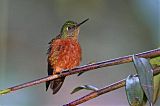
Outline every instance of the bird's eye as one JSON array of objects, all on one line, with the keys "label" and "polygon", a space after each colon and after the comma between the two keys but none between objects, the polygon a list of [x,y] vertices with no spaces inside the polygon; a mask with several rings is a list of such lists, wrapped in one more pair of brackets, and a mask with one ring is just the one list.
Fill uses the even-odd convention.
[{"label": "bird's eye", "polygon": [[70,30],[71,28],[72,27],[67,27],[67,30]]}]

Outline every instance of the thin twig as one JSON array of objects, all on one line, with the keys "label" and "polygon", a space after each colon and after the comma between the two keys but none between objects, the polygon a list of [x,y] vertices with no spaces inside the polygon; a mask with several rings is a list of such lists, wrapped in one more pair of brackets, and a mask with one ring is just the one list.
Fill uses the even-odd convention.
[{"label": "thin twig", "polygon": [[[127,55],[129,56],[125,56],[109,60],[99,62],[91,64],[85,65],[78,67],[74,68],[71,70],[66,70],[61,74],[60,74],[49,76],[42,78],[32,81],[22,84],[12,87],[2,90],[0,90],[0,95],[3,94],[10,93],[10,92],[18,90],[24,88],[35,85],[51,80],[65,76],[66,76],[79,73],[82,72],[90,71],[96,69],[104,67],[116,65],[121,64],[128,63],[132,61],[132,55]],[[160,49],[155,49],[153,50],[152,50],[136,54],[135,55],[139,57],[150,58],[155,57],[160,55]]]},{"label": "thin twig", "polygon": [[[74,101],[73,101],[68,104],[62,105],[65,106],[75,106],[79,104],[83,103],[97,97],[101,95],[109,92],[120,88],[124,86],[125,86],[126,79],[124,79],[122,80],[107,86],[103,88],[96,91],[94,91],[90,93],[89,94],[82,97]],[[156,75],[160,73],[160,67],[158,67],[154,69],[154,75]]]}]

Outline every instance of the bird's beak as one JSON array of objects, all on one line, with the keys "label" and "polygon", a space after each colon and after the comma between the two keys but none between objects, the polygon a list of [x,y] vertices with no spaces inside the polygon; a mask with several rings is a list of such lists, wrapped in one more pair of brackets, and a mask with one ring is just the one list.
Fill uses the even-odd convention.
[{"label": "bird's beak", "polygon": [[87,18],[87,19],[78,24],[70,29],[68,32],[71,33],[78,28],[80,27],[78,26],[80,26],[85,23],[85,22],[89,20],[89,18]]},{"label": "bird's beak", "polygon": [[87,18],[87,19],[76,25],[76,28],[80,26],[85,23],[85,22],[89,20],[89,18]]}]

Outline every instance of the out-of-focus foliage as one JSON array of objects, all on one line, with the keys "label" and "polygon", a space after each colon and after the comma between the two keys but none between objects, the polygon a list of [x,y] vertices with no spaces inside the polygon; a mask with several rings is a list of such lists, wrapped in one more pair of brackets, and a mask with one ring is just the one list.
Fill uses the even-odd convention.
[{"label": "out-of-focus foliage", "polygon": [[[153,100],[154,104],[156,101],[160,96],[160,74],[159,74],[155,76],[154,77],[153,81],[154,79],[154,90]],[[160,65],[160,57],[157,57],[150,59],[150,63],[151,63],[153,67],[159,67]]]}]

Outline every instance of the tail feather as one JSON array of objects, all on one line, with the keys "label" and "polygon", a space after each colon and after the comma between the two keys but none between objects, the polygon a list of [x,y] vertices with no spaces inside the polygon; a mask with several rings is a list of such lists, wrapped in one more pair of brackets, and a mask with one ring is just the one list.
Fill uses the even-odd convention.
[{"label": "tail feather", "polygon": [[59,90],[63,84],[65,77],[61,78],[60,78],[50,81],[50,85],[51,83],[50,87],[53,91],[53,94],[56,94]]},{"label": "tail feather", "polygon": [[[61,77],[63,78],[54,79],[56,80],[47,81],[46,84],[46,92],[48,90],[49,86],[51,86],[49,87],[53,90],[53,94],[56,94],[58,92],[62,85],[64,81],[65,77]],[[53,70],[50,64],[48,64],[48,75],[52,75],[54,70],[54,68]]]},{"label": "tail feather", "polygon": [[[52,68],[50,64],[48,62],[48,75],[52,75],[54,70]],[[48,89],[51,81],[47,81],[46,84],[46,92]]]},{"label": "tail feather", "polygon": [[46,92],[48,89],[51,81],[47,81],[46,84]]}]

